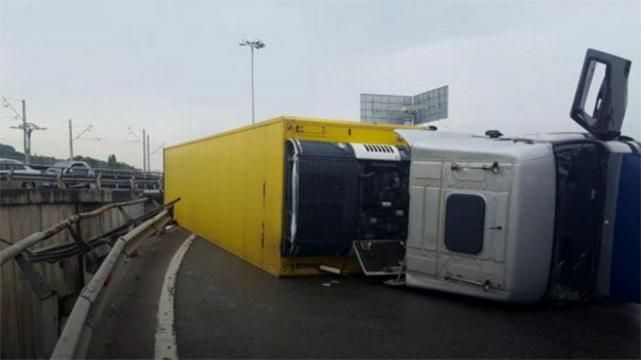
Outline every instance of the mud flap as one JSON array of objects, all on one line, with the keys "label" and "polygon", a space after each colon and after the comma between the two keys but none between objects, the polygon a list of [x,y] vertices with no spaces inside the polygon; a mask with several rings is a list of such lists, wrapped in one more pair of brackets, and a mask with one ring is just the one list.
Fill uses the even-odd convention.
[{"label": "mud flap", "polygon": [[353,247],[361,267],[366,276],[380,276],[399,275],[403,269],[403,260],[406,254],[405,241],[401,240],[357,240],[353,242]]}]

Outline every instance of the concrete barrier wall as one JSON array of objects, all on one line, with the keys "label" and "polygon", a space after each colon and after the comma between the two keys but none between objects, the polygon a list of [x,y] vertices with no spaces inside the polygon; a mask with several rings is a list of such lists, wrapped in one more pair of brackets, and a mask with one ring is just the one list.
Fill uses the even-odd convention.
[{"label": "concrete barrier wall", "polygon": [[[38,263],[33,266],[55,292],[48,294],[44,291],[36,292],[15,260],[0,267],[0,350],[0,358],[48,358],[55,344],[65,317],[69,312],[85,282],[89,280],[90,275],[85,276],[84,257],[74,256],[55,263]],[[129,192],[105,190],[45,190],[41,189],[23,190],[0,190],[0,239],[13,243],[33,233],[53,225],[76,213],[92,210],[112,202],[132,200],[135,196]],[[82,220],[80,229],[83,239],[87,240],[113,229],[126,221],[123,215],[116,208],[94,218]],[[34,246],[31,250],[69,243],[74,241],[67,229],[43,242]],[[131,217],[142,215],[144,204],[136,204],[125,208]],[[6,243],[0,242],[0,251],[7,247]]]}]

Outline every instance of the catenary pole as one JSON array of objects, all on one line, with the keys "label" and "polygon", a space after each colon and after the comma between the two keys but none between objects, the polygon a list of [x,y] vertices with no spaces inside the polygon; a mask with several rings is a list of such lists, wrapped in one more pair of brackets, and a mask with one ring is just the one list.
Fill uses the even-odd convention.
[{"label": "catenary pole", "polygon": [[24,157],[25,156],[24,160],[25,164],[29,164],[30,160],[30,151],[28,143],[27,127],[26,108],[26,100],[22,99],[24,100],[21,100],[22,110],[23,132]]},{"label": "catenary pole", "polygon": [[146,149],[147,167],[147,171],[151,171],[150,146],[150,136],[151,135],[147,134]]},{"label": "catenary pole", "polygon": [[147,165],[146,156],[146,132],[144,128],[142,131],[142,137],[143,155],[143,163],[142,168],[143,172],[146,172],[146,163]]},{"label": "catenary pole", "polygon": [[73,149],[73,133],[72,120],[70,119],[68,120],[69,134],[69,159],[72,160],[73,160],[74,156]]}]

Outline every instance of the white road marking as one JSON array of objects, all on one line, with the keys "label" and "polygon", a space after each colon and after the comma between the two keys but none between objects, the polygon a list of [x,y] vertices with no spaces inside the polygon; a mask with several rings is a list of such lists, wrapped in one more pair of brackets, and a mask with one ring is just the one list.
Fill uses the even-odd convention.
[{"label": "white road marking", "polygon": [[174,325],[174,299],[175,285],[178,271],[183,258],[185,254],[195,237],[192,233],[183,243],[175,253],[168,266],[165,275],[158,306],[157,323],[155,339],[155,344],[154,359],[178,359],[175,330]]}]

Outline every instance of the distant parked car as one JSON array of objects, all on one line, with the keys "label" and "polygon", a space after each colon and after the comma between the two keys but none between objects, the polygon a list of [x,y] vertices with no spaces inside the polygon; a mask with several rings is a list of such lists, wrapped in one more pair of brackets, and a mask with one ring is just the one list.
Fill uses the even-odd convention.
[{"label": "distant parked car", "polygon": [[[78,161],[66,160],[57,162],[50,167],[45,172],[45,174],[52,175],[59,175],[77,177],[95,177],[95,171],[86,161]],[[83,187],[91,188],[93,184],[84,182],[72,183],[65,182],[65,187],[70,188],[85,188]],[[47,183],[45,187],[57,186],[56,183]]]},{"label": "distant parked car", "polygon": [[60,161],[56,163],[50,167],[45,171],[45,174],[49,174],[56,175],[61,174],[65,175],[82,176],[88,176],[93,177],[95,173],[94,169],[91,168],[87,162],[81,161],[77,161],[67,160],[65,161]]},{"label": "distant parked car", "polygon": [[[36,170],[25,164],[19,161],[11,159],[0,158],[0,174],[7,174],[32,175],[38,175],[42,173],[38,170]],[[36,188],[35,182],[31,181],[12,181],[5,184],[6,187],[16,187],[16,186],[25,188],[30,187]]]}]

